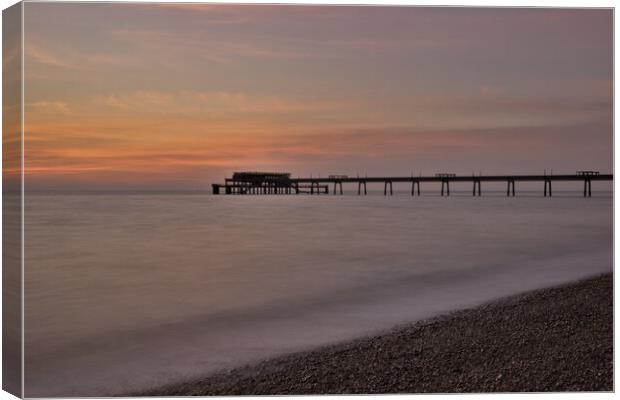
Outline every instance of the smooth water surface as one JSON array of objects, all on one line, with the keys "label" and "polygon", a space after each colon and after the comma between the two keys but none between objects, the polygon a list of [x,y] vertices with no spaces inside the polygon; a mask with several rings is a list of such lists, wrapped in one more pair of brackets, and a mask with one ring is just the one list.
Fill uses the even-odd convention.
[{"label": "smooth water surface", "polygon": [[550,285],[612,270],[612,197],[610,193],[596,197],[496,197],[321,196],[102,195],[29,195],[26,202],[25,318],[26,342],[26,396],[110,395],[203,374],[285,352],[299,350],[375,332],[452,309],[466,307],[509,294]]}]

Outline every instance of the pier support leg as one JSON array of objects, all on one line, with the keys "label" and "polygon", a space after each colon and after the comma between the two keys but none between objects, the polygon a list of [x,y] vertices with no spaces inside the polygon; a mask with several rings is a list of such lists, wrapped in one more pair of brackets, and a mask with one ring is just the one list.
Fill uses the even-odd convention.
[{"label": "pier support leg", "polygon": [[449,181],[445,180],[447,181],[442,181],[441,196],[444,196],[444,184],[445,186],[445,192],[447,196],[450,196],[450,192]]},{"label": "pier support leg", "polygon": [[586,197],[587,193],[587,180],[584,180],[583,195],[583,197]]},{"label": "pier support leg", "polygon": [[550,179],[549,182],[549,197],[552,197],[552,183]]},{"label": "pier support leg", "polygon": [[587,179],[584,180],[584,185],[583,196],[586,197],[591,197],[591,180]]},{"label": "pier support leg", "polygon": [[339,189],[339,194],[342,195],[343,195],[343,187],[342,182],[334,182],[334,193],[332,194],[336,195],[337,193],[337,189]]},{"label": "pier support leg", "polygon": [[387,194],[387,187],[388,183],[387,180],[384,184],[384,196],[388,195]]},{"label": "pier support leg", "polygon": [[511,196],[511,193],[514,198],[515,194],[515,183],[513,180],[509,180],[508,182],[507,180],[507,196]]},{"label": "pier support leg", "polygon": [[584,180],[584,185],[583,196],[586,197],[591,197],[591,180],[587,179]]},{"label": "pier support leg", "polygon": [[548,194],[550,198],[552,195],[552,191],[551,180],[546,179],[545,181],[544,194],[545,198],[547,195],[547,185],[548,187]]},{"label": "pier support leg", "polygon": [[476,189],[477,191],[477,195],[480,196],[481,196],[481,183],[482,182],[474,180],[473,192],[473,196],[476,196]]}]

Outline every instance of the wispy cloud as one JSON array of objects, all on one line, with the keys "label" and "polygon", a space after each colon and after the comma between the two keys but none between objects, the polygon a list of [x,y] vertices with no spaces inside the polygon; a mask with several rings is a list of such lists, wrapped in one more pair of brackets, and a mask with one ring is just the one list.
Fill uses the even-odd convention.
[{"label": "wispy cloud", "polygon": [[29,41],[25,48],[26,53],[27,61],[34,61],[34,62],[50,66],[63,68],[70,69],[77,69],[79,66],[69,61],[65,58],[41,47],[40,46]]},{"label": "wispy cloud", "polygon": [[38,64],[44,67],[39,69],[34,73],[40,75],[45,76],[45,72],[49,72],[46,68],[52,67],[66,70],[70,73],[74,73],[81,72],[85,74],[92,73],[103,68],[130,66],[136,67],[142,64],[138,56],[127,54],[120,52],[103,52],[92,51],[86,52],[56,43],[51,43],[44,41],[29,40],[25,45],[26,63],[30,68],[30,63]]},{"label": "wispy cloud", "polygon": [[121,94],[98,95],[91,99],[93,104],[131,112],[143,112],[156,114],[163,113],[191,113],[207,115],[218,114],[247,114],[260,113],[273,114],[328,111],[335,112],[356,106],[356,102],[350,101],[326,100],[320,99],[316,100],[296,98],[288,96],[265,95],[228,91],[190,91],[185,90],[172,92],[152,91],[138,91]]},{"label": "wispy cloud", "polygon": [[24,104],[27,112],[44,113],[61,113],[66,114],[70,112],[70,109],[67,103],[62,101],[40,101],[36,102]]}]

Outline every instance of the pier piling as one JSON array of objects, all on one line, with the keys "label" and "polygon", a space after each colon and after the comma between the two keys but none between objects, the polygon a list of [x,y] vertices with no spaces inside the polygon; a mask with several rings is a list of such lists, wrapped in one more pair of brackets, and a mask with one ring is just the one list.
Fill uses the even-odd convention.
[{"label": "pier piling", "polygon": [[336,195],[337,193],[337,186],[339,186],[340,191],[340,195],[343,195],[343,189],[342,182],[340,181],[334,181],[333,194]]},{"label": "pier piling", "polygon": [[449,181],[447,180],[442,180],[441,192],[441,196],[444,196],[444,186],[445,184],[446,191],[446,195],[449,196],[450,196],[450,190]]},{"label": "pier piling", "polygon": [[417,195],[420,196],[420,182],[416,180],[413,180],[412,182],[411,195],[414,196],[415,196],[415,191],[417,185]]},{"label": "pier piling", "polygon": [[[552,192],[551,179],[545,178],[544,182],[544,197],[547,197],[547,192],[550,198],[552,196]],[[548,188],[548,193],[547,190],[547,186]]]},{"label": "pier piling", "polygon": [[[507,194],[508,198],[512,194],[513,198],[515,195],[515,181],[513,180],[508,180],[507,183]],[[512,188],[512,192],[511,190]]]},{"label": "pier piling", "polygon": [[476,196],[476,188],[477,190],[477,195],[480,196],[481,196],[481,181],[479,180],[474,180],[473,183],[473,189],[472,196]]},{"label": "pier piling", "polygon": [[364,191],[364,195],[367,195],[367,185],[365,181],[360,181],[362,180],[358,181],[358,195],[361,195],[361,188],[363,184]]},{"label": "pier piling", "polygon": [[583,196],[586,197],[591,197],[591,180],[587,179],[583,181],[585,182],[584,183]]}]

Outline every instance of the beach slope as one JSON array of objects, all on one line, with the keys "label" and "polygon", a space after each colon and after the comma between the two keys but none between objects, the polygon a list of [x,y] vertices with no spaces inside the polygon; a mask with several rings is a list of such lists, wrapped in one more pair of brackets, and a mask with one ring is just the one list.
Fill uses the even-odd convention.
[{"label": "beach slope", "polygon": [[198,379],[165,386],[132,395],[239,395],[400,393],[588,391],[613,391],[613,279],[611,273],[571,284],[532,292],[507,298],[475,308],[456,312],[397,329],[385,334],[280,357]]}]

